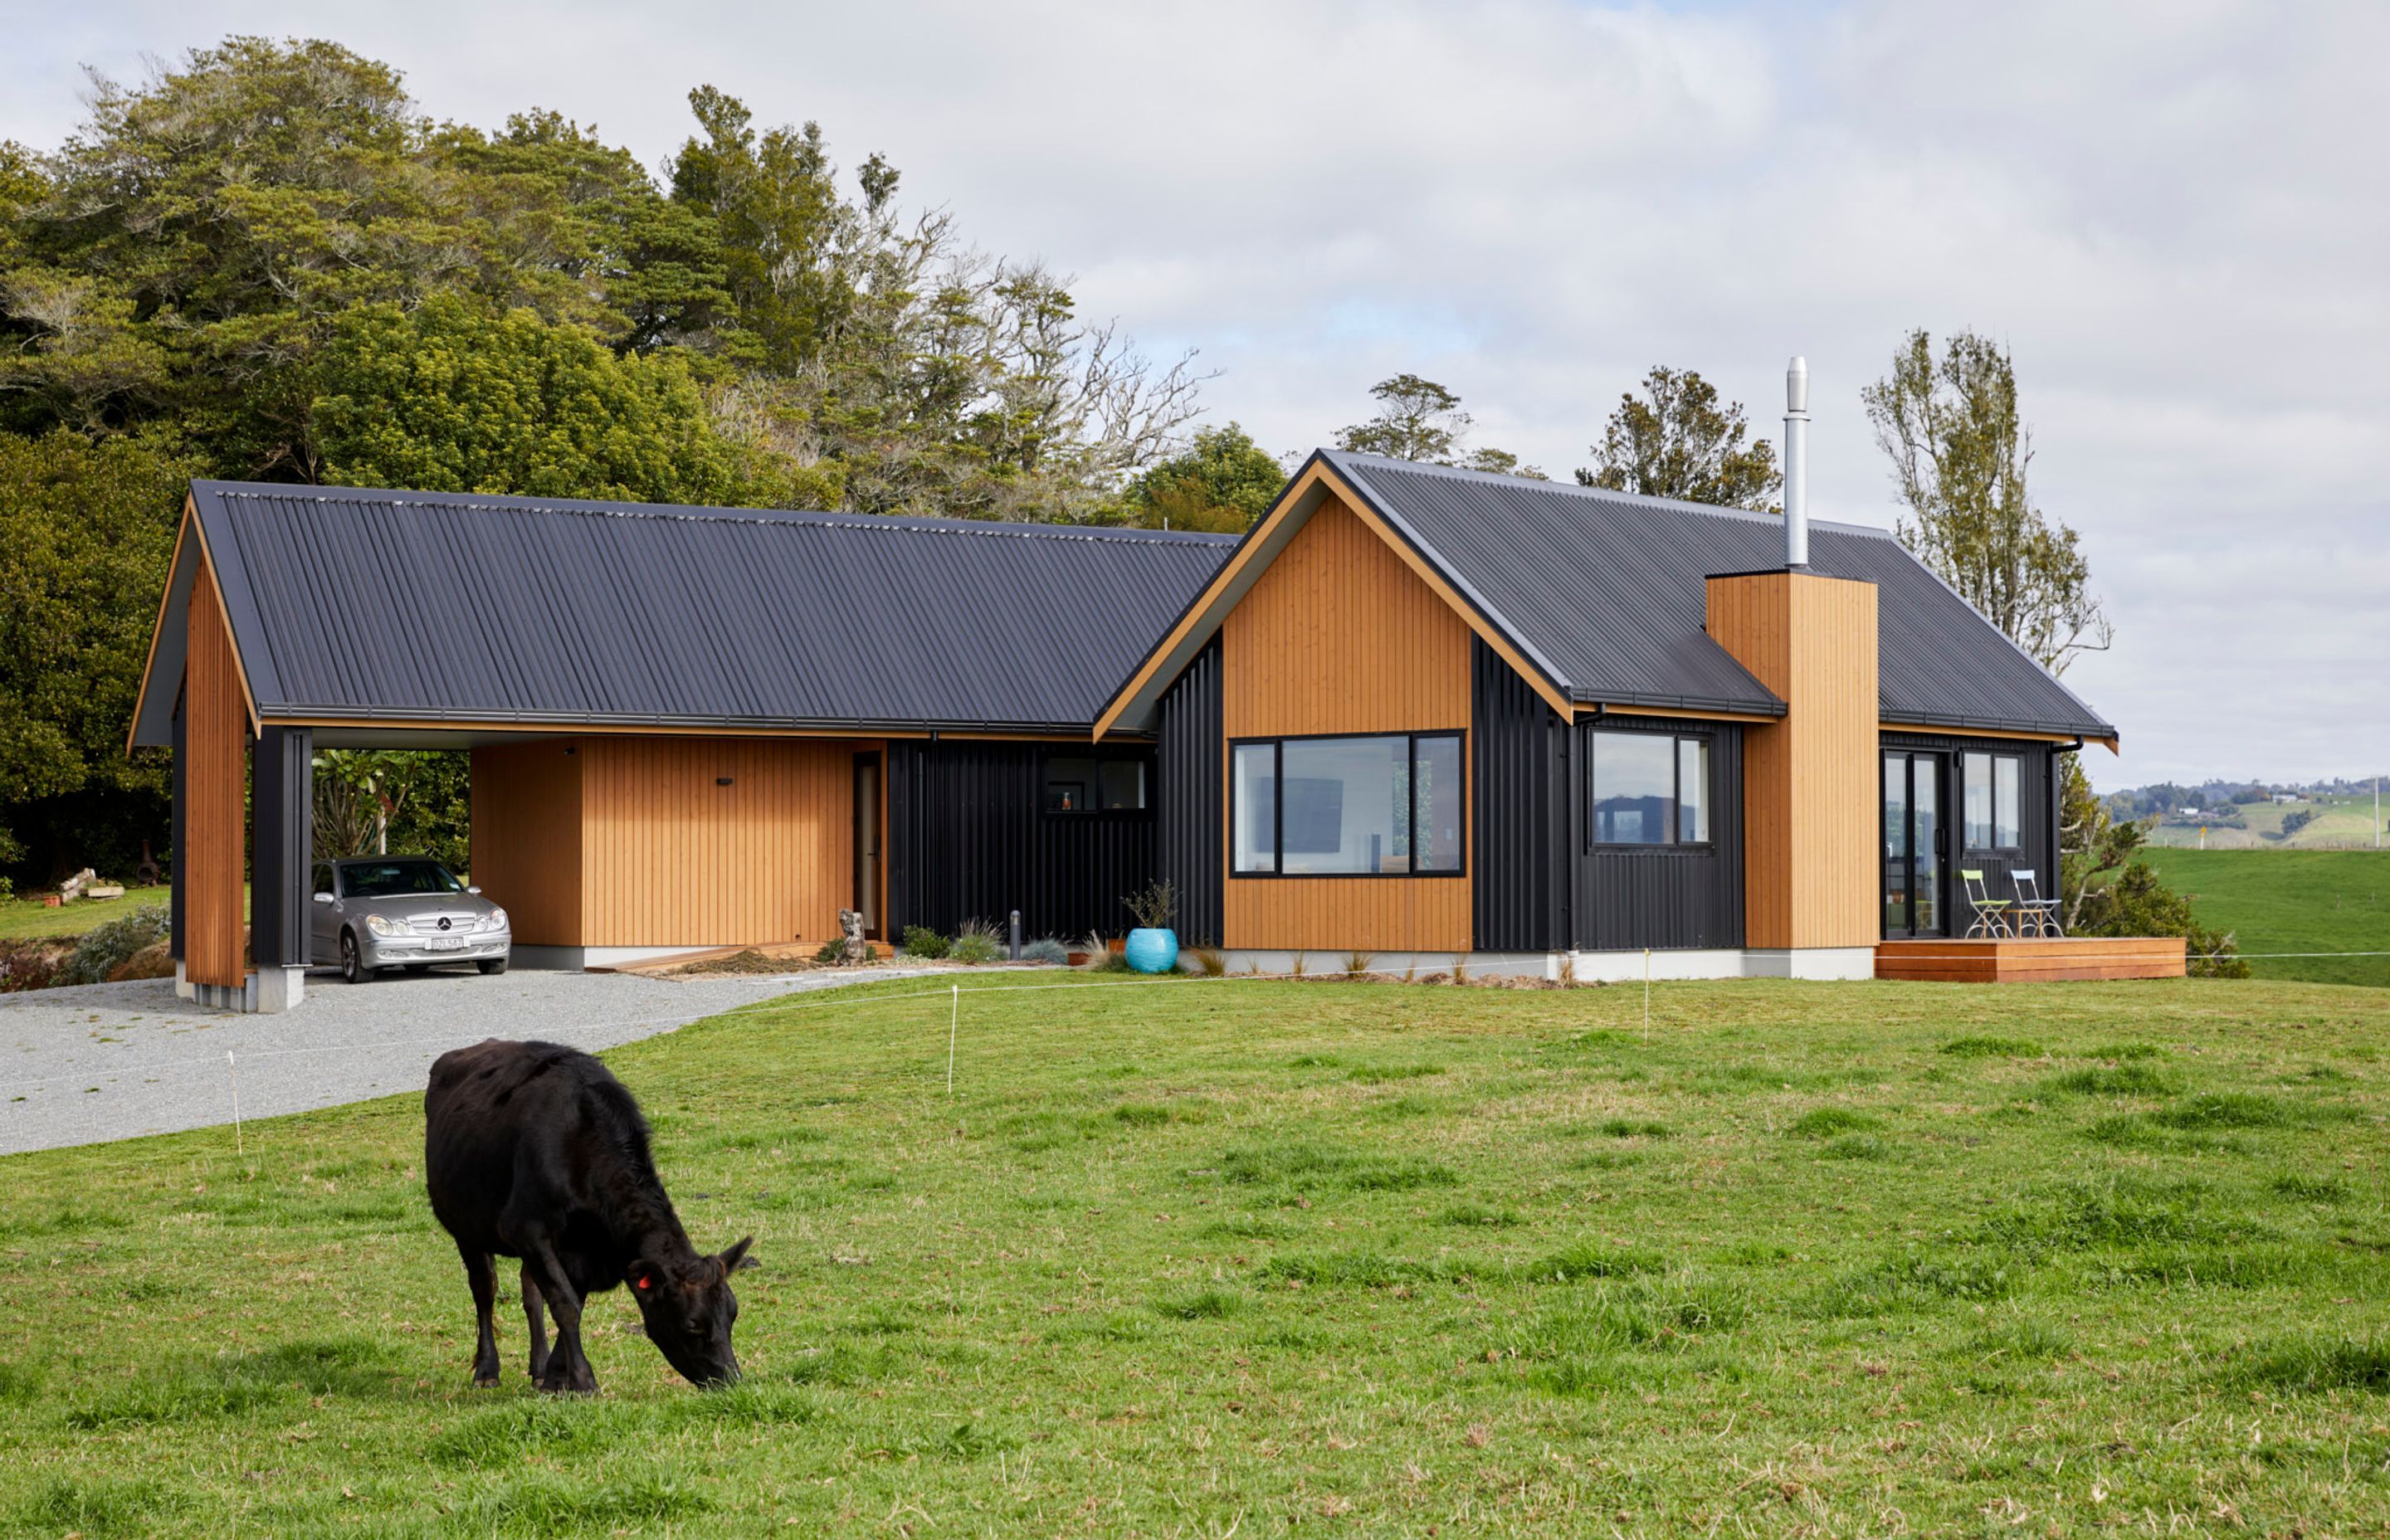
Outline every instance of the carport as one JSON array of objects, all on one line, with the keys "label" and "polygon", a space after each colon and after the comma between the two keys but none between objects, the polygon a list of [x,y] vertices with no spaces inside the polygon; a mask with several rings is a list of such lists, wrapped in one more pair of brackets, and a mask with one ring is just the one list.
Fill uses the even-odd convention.
[{"label": "carport", "polygon": [[511,913],[519,964],[580,967],[708,947],[828,940],[849,907],[876,933],[1024,907],[1048,930],[1065,931],[1150,874],[1152,818],[1041,822],[1038,795],[1049,752],[1086,755],[1099,699],[1209,577],[1229,544],[1216,537],[922,520],[201,481],[191,486],[129,742],[174,748],[171,943],[180,985],[198,1002],[232,1009],[285,1010],[302,997],[312,899],[312,761],[319,749],[456,749],[472,752],[472,880]]}]

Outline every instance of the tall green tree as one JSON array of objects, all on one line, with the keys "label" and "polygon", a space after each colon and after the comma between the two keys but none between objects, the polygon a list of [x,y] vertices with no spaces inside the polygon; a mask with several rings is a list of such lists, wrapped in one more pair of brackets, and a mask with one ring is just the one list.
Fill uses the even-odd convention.
[{"label": "tall green tree", "polygon": [[124,745],[193,461],[148,437],[117,436],[96,445],[62,430],[35,438],[0,432],[0,867],[19,864],[36,880],[87,865],[118,877],[130,872],[144,836],[162,841],[169,770],[163,751],[126,752]]},{"label": "tall green tree", "polygon": [[1131,484],[1129,500],[1135,522],[1145,526],[1216,533],[1243,533],[1265,513],[1288,480],[1280,461],[1259,447],[1239,423],[1231,422],[1222,428],[1197,431],[1187,450],[1154,466]]},{"label": "tall green tree", "polygon": [[1625,393],[1605,425],[1601,440],[1591,448],[1597,464],[1575,471],[1579,484],[1724,507],[1780,513],[1781,476],[1771,443],[1766,439],[1750,440],[1747,417],[1741,403],[1720,403],[1717,391],[1696,371],[1655,366],[1646,376],[1643,397]]},{"label": "tall green tree", "polygon": [[1862,391],[1862,398],[1906,511],[1897,527],[1899,535],[1933,571],[2052,672],[2062,674],[2077,655],[2109,647],[2112,634],[2073,529],[2048,518],[2033,503],[2026,481],[2032,455],[2030,431],[2023,421],[2012,359],[2003,345],[1968,331],[1954,334],[1937,356],[1929,333],[1920,328],[1904,340],[1885,378]]},{"label": "tall green tree", "polygon": [[339,320],[322,352],[317,375],[326,391],[310,406],[326,481],[414,489],[711,505],[836,501],[835,481],[824,476],[800,488],[767,457],[752,456],[718,434],[700,391],[682,360],[670,354],[618,356],[585,328],[550,324],[524,308],[498,314],[473,298],[443,293],[408,310],[388,302],[353,309]]},{"label": "tall green tree", "polygon": [[1474,420],[1461,406],[1461,398],[1440,383],[1406,372],[1377,382],[1368,393],[1380,404],[1372,417],[1340,430],[1335,442],[1342,450],[1542,480],[1547,479],[1539,469],[1521,464],[1517,456],[1504,450],[1485,446],[1464,456],[1461,448]]},{"label": "tall green tree", "polygon": [[[2081,652],[2106,648],[2113,637],[2073,530],[2044,517],[2029,496],[2030,434],[2022,418],[2013,361],[2004,346],[1961,330],[1937,356],[1928,332],[1919,328],[1903,340],[1886,377],[1861,392],[1905,508],[1896,533],[1932,570],[2043,665],[2059,674]],[[2172,892],[2139,855],[2147,827],[2114,821],[2075,754],[2061,758],[2061,900],[2070,931],[2086,934],[2187,936],[2206,974],[2246,970],[2231,955],[2235,939],[2199,927],[2186,900]]]}]

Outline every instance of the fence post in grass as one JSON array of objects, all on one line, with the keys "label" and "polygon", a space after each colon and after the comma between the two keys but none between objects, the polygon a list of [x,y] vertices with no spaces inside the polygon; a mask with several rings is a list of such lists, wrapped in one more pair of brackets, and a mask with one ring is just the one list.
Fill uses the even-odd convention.
[{"label": "fence post in grass", "polygon": [[958,1031],[959,988],[958,983],[950,986],[951,992],[949,1058],[947,1068],[947,1089],[950,1100],[954,1095],[954,1077],[956,1045]]},{"label": "fence post in grass", "polygon": [[236,1129],[237,1158],[245,1159],[245,1143],[243,1137],[238,1093],[237,1070],[233,1052],[227,1049],[226,1056],[228,1075],[231,1084],[232,1106]]},{"label": "fence post in grass", "polygon": [[1645,971],[1643,999],[1643,1039],[1648,1043],[1651,1020],[1651,950],[1648,945],[1645,950]]}]

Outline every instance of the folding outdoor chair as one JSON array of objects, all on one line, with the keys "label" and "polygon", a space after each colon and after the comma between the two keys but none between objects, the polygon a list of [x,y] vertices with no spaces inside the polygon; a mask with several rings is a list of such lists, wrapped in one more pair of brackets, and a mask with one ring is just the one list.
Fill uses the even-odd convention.
[{"label": "folding outdoor chair", "polygon": [[2017,934],[2009,914],[2011,900],[1991,898],[1986,891],[1983,872],[1978,869],[1962,869],[1960,873],[1973,918],[1964,939],[2013,939]]},{"label": "folding outdoor chair", "polygon": [[2010,875],[2016,894],[2015,910],[2018,930],[2022,933],[2029,929],[2032,934],[2042,937],[2056,937],[2063,934],[2059,918],[2060,899],[2053,897],[2043,897],[2038,889],[2037,873],[2030,869],[2012,869]]}]

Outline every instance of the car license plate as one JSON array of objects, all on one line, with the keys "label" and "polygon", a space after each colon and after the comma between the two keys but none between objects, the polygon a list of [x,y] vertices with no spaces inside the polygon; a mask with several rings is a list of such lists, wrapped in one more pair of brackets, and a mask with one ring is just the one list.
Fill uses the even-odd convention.
[{"label": "car license plate", "polygon": [[430,950],[438,951],[450,951],[461,949],[467,944],[465,938],[451,936],[430,938],[427,943]]}]

